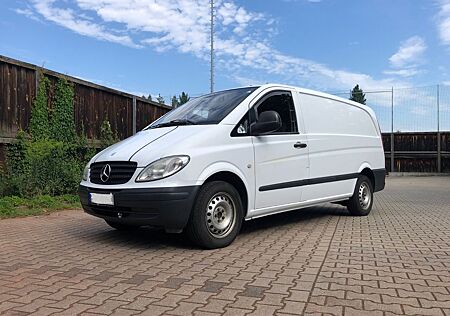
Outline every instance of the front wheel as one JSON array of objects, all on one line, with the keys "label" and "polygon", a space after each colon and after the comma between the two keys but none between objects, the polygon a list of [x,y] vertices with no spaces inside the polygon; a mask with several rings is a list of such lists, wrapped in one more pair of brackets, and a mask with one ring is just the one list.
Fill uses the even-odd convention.
[{"label": "front wheel", "polygon": [[347,207],[351,215],[358,216],[365,216],[369,214],[372,208],[373,202],[373,187],[371,182],[365,175],[360,175],[358,178],[353,195],[348,201]]},{"label": "front wheel", "polygon": [[186,229],[187,236],[196,244],[204,248],[211,249],[224,247],[229,245],[236,237],[241,227],[243,216],[243,208],[240,196],[236,189],[231,184],[221,181],[215,181],[206,183],[202,186],[199,192]]}]

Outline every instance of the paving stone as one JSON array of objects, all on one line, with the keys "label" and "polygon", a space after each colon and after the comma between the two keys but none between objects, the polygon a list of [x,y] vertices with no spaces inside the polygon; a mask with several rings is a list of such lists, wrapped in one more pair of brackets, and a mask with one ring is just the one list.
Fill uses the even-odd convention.
[{"label": "paving stone", "polygon": [[375,194],[374,205],[371,214],[365,217],[351,217],[345,208],[334,204],[326,204],[246,222],[235,242],[227,248],[205,251],[188,245],[181,236],[169,235],[160,230],[148,229],[137,229],[131,232],[115,232],[101,220],[87,215],[80,210],[64,211],[45,216],[0,220],[1,239],[0,244],[0,315],[48,314],[71,315],[97,315],[101,314],[124,315],[255,315],[390,315],[402,314],[429,315],[450,315],[450,194],[450,177],[389,177],[384,191]]}]

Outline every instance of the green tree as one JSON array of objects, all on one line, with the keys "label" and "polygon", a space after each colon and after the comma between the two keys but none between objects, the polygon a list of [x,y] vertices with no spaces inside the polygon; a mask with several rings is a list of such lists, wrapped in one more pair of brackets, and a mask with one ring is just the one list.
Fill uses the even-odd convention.
[{"label": "green tree", "polygon": [[73,105],[74,97],[74,90],[72,85],[66,80],[61,78],[56,82],[55,92],[52,115],[51,116],[51,138],[55,140],[64,142],[70,144],[76,143],[76,133],[74,119],[74,109]]},{"label": "green tree", "polygon": [[165,104],[165,101],[163,97],[159,94],[158,93],[158,97],[156,99],[159,104]]},{"label": "green tree", "polygon": [[352,90],[350,100],[366,105],[366,100],[365,95],[363,91],[359,86],[358,83]]},{"label": "green tree", "polygon": [[150,93],[147,98],[149,101],[152,101],[152,97]]},{"label": "green tree", "polygon": [[182,91],[181,95],[179,95],[178,105],[181,105],[189,101],[190,99],[189,95],[187,93],[183,92]]},{"label": "green tree", "polygon": [[178,102],[177,96],[176,98],[175,94],[172,98],[171,103],[172,107],[174,108],[178,107],[179,103]]},{"label": "green tree", "polygon": [[48,101],[47,92],[49,85],[49,79],[42,74],[40,76],[39,85],[36,97],[34,100],[33,105],[31,112],[30,126],[29,129],[30,133],[35,140],[48,139],[49,137],[49,131],[50,127],[49,118]]}]

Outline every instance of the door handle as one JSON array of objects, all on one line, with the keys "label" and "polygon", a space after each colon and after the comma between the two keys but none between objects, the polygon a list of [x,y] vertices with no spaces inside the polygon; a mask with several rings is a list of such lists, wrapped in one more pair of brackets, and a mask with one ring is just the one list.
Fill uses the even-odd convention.
[{"label": "door handle", "polygon": [[307,144],[306,143],[298,142],[294,144],[294,148],[306,148],[307,146]]}]

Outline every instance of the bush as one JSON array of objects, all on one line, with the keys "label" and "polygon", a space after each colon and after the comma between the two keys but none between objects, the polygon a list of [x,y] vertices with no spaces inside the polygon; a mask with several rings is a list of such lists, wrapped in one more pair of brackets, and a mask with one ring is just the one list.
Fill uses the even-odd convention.
[{"label": "bush", "polygon": [[76,158],[71,147],[65,143],[58,141],[48,140],[50,141],[39,141],[30,143],[27,149],[26,160],[29,170],[29,178],[28,182],[30,186],[28,191],[31,195],[42,194],[59,195],[69,193],[75,193],[79,184],[83,166]]},{"label": "bush", "polygon": [[80,161],[75,154],[77,148],[62,142],[53,140],[41,140],[35,141],[25,140],[24,142],[17,141],[8,152],[8,156],[20,156],[21,160],[14,160],[8,159],[7,168],[7,172],[3,175],[5,186],[1,195],[33,196],[43,194],[55,195],[76,193],[78,185],[81,179],[82,169],[84,166],[84,159]]},{"label": "bush", "polygon": [[16,194],[20,195],[25,194],[27,189],[22,185],[28,174],[28,165],[26,161],[26,151],[27,145],[30,141],[30,137],[24,131],[19,131],[14,142],[7,147],[5,168],[2,172],[0,178],[1,178],[0,193],[1,196]]}]

